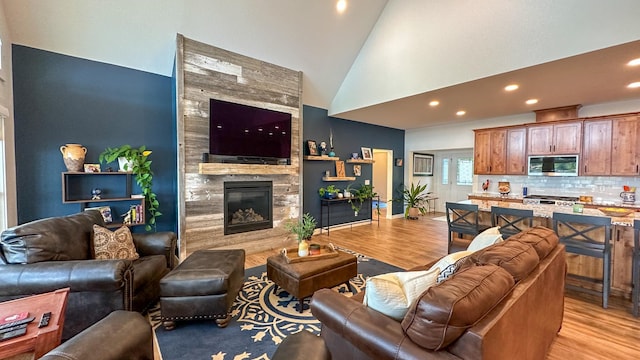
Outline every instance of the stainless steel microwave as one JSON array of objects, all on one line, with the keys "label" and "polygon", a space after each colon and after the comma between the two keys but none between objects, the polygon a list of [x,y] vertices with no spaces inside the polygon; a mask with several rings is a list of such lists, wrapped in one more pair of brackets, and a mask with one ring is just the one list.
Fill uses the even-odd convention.
[{"label": "stainless steel microwave", "polygon": [[528,156],[528,175],[551,176],[578,176],[578,155],[561,155],[557,156]]}]

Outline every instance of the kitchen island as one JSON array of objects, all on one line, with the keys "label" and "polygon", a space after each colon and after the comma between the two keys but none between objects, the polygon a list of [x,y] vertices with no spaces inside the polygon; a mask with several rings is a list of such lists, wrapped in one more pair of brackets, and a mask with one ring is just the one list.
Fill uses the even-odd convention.
[{"label": "kitchen island", "polygon": [[[621,204],[609,202],[596,204],[575,202],[583,205],[582,214],[586,215],[608,217],[597,208],[607,207],[633,209],[633,213],[627,216],[617,217],[611,217],[612,226],[612,284],[611,295],[630,299],[632,287],[632,273],[631,268],[634,242],[633,238],[634,234],[633,221],[640,218],[640,205],[634,204]],[[484,225],[491,225],[490,211],[492,206],[522,209],[531,209],[534,213],[534,226],[539,225],[553,229],[552,216],[554,212],[574,213],[572,205],[538,204],[524,204],[522,196],[503,196],[499,194],[470,194],[464,202],[478,205],[481,212],[479,221]],[[602,260],[594,258],[568,253],[567,258],[568,269],[569,273],[589,278],[602,279]],[[582,281],[571,278],[566,281],[579,286],[594,289],[601,290],[601,285],[586,280]]]}]

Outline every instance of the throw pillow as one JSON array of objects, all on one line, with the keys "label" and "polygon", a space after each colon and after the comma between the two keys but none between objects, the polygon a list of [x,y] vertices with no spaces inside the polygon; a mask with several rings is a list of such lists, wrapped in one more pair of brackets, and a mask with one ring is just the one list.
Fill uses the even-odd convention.
[{"label": "throw pillow", "polygon": [[468,246],[467,250],[472,251],[477,251],[486,247],[503,241],[503,239],[498,226],[490,228],[477,235]]},{"label": "throw pillow", "polygon": [[132,260],[140,258],[137,252],[134,244],[132,235],[128,227],[124,226],[112,232],[108,229],[97,225],[93,225],[93,240],[95,259],[109,260],[110,259],[128,259]]},{"label": "throw pillow", "polygon": [[365,285],[365,296],[362,303],[370,308],[399,321],[403,319],[411,304],[426,290],[430,287],[436,284],[437,271],[413,271],[411,272],[401,272],[384,274],[368,278]]},{"label": "throw pillow", "polygon": [[459,260],[464,258],[473,253],[473,251],[466,250],[452,253],[443,257],[430,268],[429,271],[435,271],[438,273],[437,278],[437,284],[445,280],[455,273],[458,269]]}]

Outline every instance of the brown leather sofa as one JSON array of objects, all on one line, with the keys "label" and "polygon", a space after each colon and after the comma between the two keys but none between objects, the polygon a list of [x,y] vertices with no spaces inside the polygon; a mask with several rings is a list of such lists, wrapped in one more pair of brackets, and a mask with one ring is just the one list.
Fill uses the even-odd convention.
[{"label": "brown leather sofa", "polygon": [[139,313],[119,310],[111,313],[106,317],[44,355],[40,360],[120,360],[124,359],[131,360],[154,360],[152,332],[150,323]]},{"label": "brown leather sofa", "polygon": [[5,230],[0,237],[0,301],[4,301],[63,288],[70,287],[65,316],[63,339],[68,339],[106,316],[114,310],[129,310],[143,312],[158,301],[160,292],[159,281],[178,262],[175,255],[177,239],[174,232],[164,232],[133,234],[133,239],[140,258],[135,260],[96,260],[92,258],[92,233],[94,224],[104,226],[102,215],[97,211],[86,211],[73,215],[43,219],[27,223]]},{"label": "brown leather sofa", "polygon": [[564,289],[566,264],[564,247],[551,229],[536,227],[511,237],[506,241],[478,251],[459,262],[457,271],[453,276],[426,291],[415,301],[402,321],[397,321],[365,306],[361,302],[327,289],[315,292],[311,305],[312,312],[322,323],[321,334],[330,350],[333,359],[396,359],[400,360],[421,359],[544,359],[562,324],[564,305]]}]

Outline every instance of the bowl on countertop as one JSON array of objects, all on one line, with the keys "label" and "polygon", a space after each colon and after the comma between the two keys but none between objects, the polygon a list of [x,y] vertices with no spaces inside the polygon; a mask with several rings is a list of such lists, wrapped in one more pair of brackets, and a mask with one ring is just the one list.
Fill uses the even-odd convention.
[{"label": "bowl on countertop", "polygon": [[606,215],[614,217],[622,217],[627,216],[634,213],[633,209],[618,208],[604,207],[601,207],[597,209]]}]

